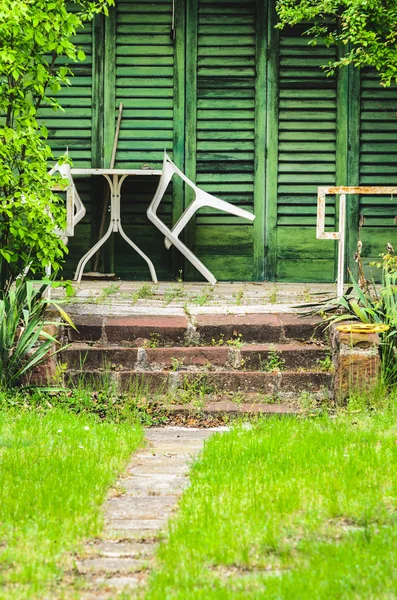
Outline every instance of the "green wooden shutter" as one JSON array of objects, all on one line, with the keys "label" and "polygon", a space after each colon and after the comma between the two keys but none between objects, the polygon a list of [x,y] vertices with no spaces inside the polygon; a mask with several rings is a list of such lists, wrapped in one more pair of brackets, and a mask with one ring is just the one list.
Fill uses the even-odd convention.
[{"label": "green wooden shutter", "polygon": [[[174,118],[174,45],[170,36],[172,20],[172,2],[168,0],[158,0],[147,2],[131,1],[116,3],[116,74],[115,107],[122,101],[124,108],[115,167],[122,168],[140,168],[146,165],[157,169],[161,168],[164,148],[172,157],[173,153]],[[132,178],[123,183],[122,198],[122,215],[125,231],[152,259],[161,278],[170,278],[172,251],[165,250],[163,238],[155,227],[147,221],[146,210],[154,194],[158,182],[157,178]],[[131,250],[117,235],[115,239],[116,273],[125,278],[146,279],[148,275],[146,263]],[[167,224],[171,225],[173,196],[171,186],[160,206],[159,214]],[[113,126],[108,114],[105,126]],[[184,35],[182,30],[177,35]]]},{"label": "green wooden shutter", "polygon": [[[197,96],[187,103],[187,142],[191,147],[191,152],[187,154],[186,167],[189,173],[203,189],[223,199],[253,212],[254,180],[254,168],[256,44],[255,29],[255,0],[230,0],[226,2],[216,2],[212,0],[197,0],[197,31],[188,39],[187,61],[197,60],[197,65],[190,65],[197,79],[193,83]],[[210,209],[203,209],[197,215],[195,233],[195,252],[218,279],[253,279],[253,226],[242,220]],[[189,52],[189,42],[197,45],[197,57],[195,51]],[[196,140],[189,139],[189,134],[196,129]],[[194,29],[195,23],[190,23],[188,34]],[[192,86],[192,80],[187,77],[187,86]],[[197,272],[192,272],[192,277],[197,278]],[[188,87],[187,96],[192,97]]]},{"label": "green wooden shutter", "polygon": [[[397,87],[383,88],[379,86],[379,77],[377,73],[369,70],[363,70],[361,80],[360,150],[360,185],[373,186],[397,186]],[[362,232],[363,254],[367,262],[378,259],[380,253],[384,252],[386,244],[389,240],[397,250],[397,231],[394,222],[394,218],[397,214],[397,198],[392,198],[385,196],[360,196],[360,212],[365,218],[365,222]]]},{"label": "green wooden shutter", "polygon": [[[40,118],[48,128],[50,144],[56,157],[65,153],[67,146],[75,167],[91,167],[92,139],[92,30],[91,23],[87,23],[84,30],[78,33],[72,41],[83,49],[86,55],[84,62],[71,64],[74,76],[70,77],[71,87],[63,87],[57,96],[58,101],[65,111],[57,111],[44,107],[40,109]],[[65,64],[67,60],[61,61]]]},{"label": "green wooden shutter", "polygon": [[[86,53],[86,59],[82,62],[70,64],[74,75],[70,79],[72,86],[62,88],[57,97],[64,111],[56,111],[44,106],[40,110],[40,120],[48,127],[49,140],[55,159],[64,154],[67,147],[74,167],[87,168],[91,167],[94,134],[93,129],[93,111],[92,106],[93,76],[92,69],[93,59],[92,52],[93,44],[91,23],[86,23],[84,30],[79,31],[72,41]],[[70,238],[68,246],[69,251],[63,276],[71,277],[79,258],[89,249],[91,236],[91,201],[92,193],[90,179],[84,179],[79,182],[79,193],[87,209],[87,213],[76,229],[74,238]],[[67,59],[61,59],[59,63],[67,64]]]},{"label": "green wooden shutter", "polygon": [[[280,36],[279,63],[278,163],[277,218],[277,279],[289,281],[331,281],[334,275],[334,245],[329,242],[320,242],[315,236],[317,193],[318,185],[335,185],[336,161],[336,122],[337,118],[336,77],[326,77],[319,67],[335,59],[335,50],[324,45],[309,46],[307,37],[302,36],[303,28],[284,29]],[[331,202],[327,209],[327,225],[335,227],[335,209]],[[268,177],[275,177],[274,173],[268,173]]]}]

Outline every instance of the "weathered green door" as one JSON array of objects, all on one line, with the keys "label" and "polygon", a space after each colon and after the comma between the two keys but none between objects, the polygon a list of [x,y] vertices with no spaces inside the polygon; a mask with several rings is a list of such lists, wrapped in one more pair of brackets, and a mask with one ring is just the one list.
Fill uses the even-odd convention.
[{"label": "weathered green door", "polygon": [[[320,66],[336,59],[336,51],[320,43],[310,47],[303,28],[276,30],[275,0],[118,0],[107,19],[100,17],[79,36],[88,57],[78,68],[73,87],[64,93],[65,116],[45,114],[56,151],[68,145],[75,165],[100,167],[109,165],[118,106],[122,101],[124,109],[115,167],[141,168],[146,165],[160,169],[164,148],[187,175],[207,191],[255,213],[254,224],[212,210],[202,209],[186,231],[185,240],[219,280],[333,281],[336,273],[336,243],[315,239],[317,187],[321,185],[396,185],[397,151],[395,142],[397,99],[395,89],[380,89],[375,74],[344,69],[328,78]],[[122,216],[126,232],[152,258],[161,279],[175,277],[182,267],[184,278],[197,279],[199,274],[176,252],[165,250],[162,236],[145,216],[158,181],[144,177],[128,180],[123,189]],[[386,236],[392,241],[395,201],[377,197],[349,198],[348,262],[355,251],[359,214],[366,216],[364,253],[371,258],[380,253]],[[86,181],[80,184],[89,211],[70,246],[69,274],[77,258],[97,235],[102,191]],[[114,242],[114,269],[123,278],[140,279],[148,277],[146,264],[116,236]],[[181,182],[176,181],[166,194],[159,213],[167,224],[173,224],[191,199]],[[337,220],[337,206],[329,202],[326,225],[334,231]],[[107,247],[108,269],[113,267],[113,246]]]},{"label": "weathered green door", "polygon": [[[299,28],[285,30],[280,35],[274,27],[276,23],[274,3],[257,0],[218,2],[211,0],[188,0],[187,4],[186,155],[186,168],[190,176],[206,189],[223,198],[253,211],[257,217],[254,225],[216,212],[199,214],[189,236],[198,254],[219,279],[269,279],[330,281],[334,277],[335,244],[318,242],[315,237],[317,186],[334,185],[336,181],[337,143],[337,77],[326,77],[320,66],[335,57],[335,51],[323,45],[309,47]],[[335,209],[330,208],[328,225],[335,226]]]},{"label": "weathered green door", "polygon": [[256,225],[230,215],[209,209],[200,211],[188,232],[188,239],[201,259],[219,279],[251,280],[261,276],[263,265],[254,261],[254,230],[263,229],[264,183],[264,150],[265,146],[263,120],[257,121],[256,104],[260,105],[265,113],[266,87],[264,46],[259,43],[262,16],[254,0],[223,3],[205,0],[189,0],[187,5],[186,54],[187,71],[186,84],[186,172],[200,187],[227,201],[257,214]]}]

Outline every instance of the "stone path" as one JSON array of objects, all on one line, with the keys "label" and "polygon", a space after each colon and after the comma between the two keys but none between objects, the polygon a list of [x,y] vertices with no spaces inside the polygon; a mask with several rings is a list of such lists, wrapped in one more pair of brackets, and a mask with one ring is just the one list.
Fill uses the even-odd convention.
[{"label": "stone path", "polygon": [[96,540],[87,546],[86,553],[77,563],[78,572],[86,579],[85,591],[81,592],[80,600],[113,600],[119,593],[130,594],[131,599],[135,597],[138,589],[144,584],[153,560],[154,553],[167,521],[176,507],[177,501],[189,482],[188,473],[192,459],[201,451],[205,440],[215,431],[223,431],[228,428],[198,429],[170,427],[147,429],[146,434],[147,445],[135,454],[124,475],[112,490],[105,504],[106,526],[101,540]]}]

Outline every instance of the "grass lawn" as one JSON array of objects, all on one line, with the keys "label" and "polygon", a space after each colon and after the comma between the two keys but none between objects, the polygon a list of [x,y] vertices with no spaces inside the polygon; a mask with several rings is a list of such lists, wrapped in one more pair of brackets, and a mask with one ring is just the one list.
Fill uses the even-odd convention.
[{"label": "grass lawn", "polygon": [[299,420],[291,418],[270,418],[261,420],[251,431],[239,426],[227,433],[214,435],[206,445],[202,459],[195,464],[191,476],[192,484],[183,497],[180,509],[170,526],[169,542],[159,547],[157,568],[150,579],[144,599],[246,599],[358,599],[375,600],[397,598],[397,409],[390,409],[383,412],[350,412],[331,418],[326,416]]},{"label": "grass lawn", "polygon": [[142,439],[141,426],[122,423],[101,422],[89,415],[68,413],[58,408],[46,412],[0,411],[0,598],[6,600],[42,599],[63,597],[60,586],[65,569],[73,568],[72,552],[78,550],[80,541],[100,533],[102,522],[101,505],[105,498],[107,490]]}]

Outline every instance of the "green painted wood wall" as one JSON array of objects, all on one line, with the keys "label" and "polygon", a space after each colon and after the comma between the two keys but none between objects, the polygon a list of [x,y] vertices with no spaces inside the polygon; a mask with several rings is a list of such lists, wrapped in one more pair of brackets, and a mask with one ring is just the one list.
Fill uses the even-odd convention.
[{"label": "green painted wood wall", "polygon": [[[309,46],[301,28],[275,30],[276,16],[273,0],[175,0],[175,39],[171,36],[172,0],[118,0],[108,19],[101,17],[77,36],[87,55],[86,62],[76,67],[73,87],[63,93],[64,114],[43,112],[56,153],[67,145],[75,165],[101,167],[109,164],[117,111],[120,101],[125,105],[116,161],[116,167],[140,168],[145,165],[160,169],[165,148],[180,167],[204,189],[257,215],[253,224],[204,208],[186,231],[186,241],[220,280],[334,281],[336,270],[335,242],[315,240],[317,186],[322,185],[397,185],[397,90],[380,88],[375,74],[346,69],[328,78],[319,66],[336,58],[336,50],[323,45]],[[161,279],[173,278],[182,267],[185,278],[200,279],[197,273],[174,251],[167,251],[157,230],[147,221],[146,210],[158,181],[141,177],[127,182],[123,187],[122,216],[126,232],[152,257]],[[366,261],[378,255],[387,241],[393,242],[395,216],[397,209],[395,200],[382,197],[349,198],[348,258],[353,255],[357,238],[357,224],[360,214],[366,216],[362,236]],[[65,274],[71,273],[78,258],[97,234],[104,188],[100,181],[80,181],[80,187],[89,211],[71,244]],[[106,249],[106,270],[113,269],[123,278],[148,279],[146,264],[117,237]],[[169,189],[161,207],[161,216],[170,225],[192,199],[178,180]],[[337,207],[330,202],[326,225],[333,230],[337,217]]]},{"label": "green painted wood wall", "polygon": [[[361,79],[361,108],[359,126],[359,139],[358,176],[360,185],[384,185],[397,186],[397,94],[395,88],[380,88],[375,74],[364,70]],[[385,251],[385,245],[389,241],[396,247],[396,225],[394,220],[397,214],[396,198],[383,196],[361,196],[359,200],[359,212],[365,219],[361,234],[363,245],[363,255],[367,264],[372,261],[378,259],[380,253]]]}]

